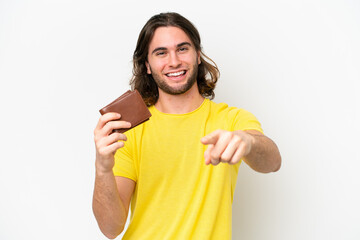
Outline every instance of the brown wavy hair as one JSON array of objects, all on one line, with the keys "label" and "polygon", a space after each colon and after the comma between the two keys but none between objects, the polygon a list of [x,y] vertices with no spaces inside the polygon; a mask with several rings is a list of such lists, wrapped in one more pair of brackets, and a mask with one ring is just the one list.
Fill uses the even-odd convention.
[{"label": "brown wavy hair", "polygon": [[[200,35],[198,31],[192,23],[178,13],[169,12],[167,13],[161,13],[150,18],[141,30],[133,56],[133,76],[130,82],[132,90],[137,89],[148,106],[154,105],[157,101],[159,96],[158,88],[151,74],[147,74],[147,71],[145,63],[147,60],[149,45],[156,29],[159,27],[173,26],[182,29],[189,37],[195,46],[195,50],[200,52],[200,58],[201,62],[198,66],[198,70],[197,83],[200,94],[204,97],[211,99],[213,99],[215,95],[214,90],[220,74],[216,63],[204,54],[202,50]],[[209,62],[205,61],[206,58]]]}]

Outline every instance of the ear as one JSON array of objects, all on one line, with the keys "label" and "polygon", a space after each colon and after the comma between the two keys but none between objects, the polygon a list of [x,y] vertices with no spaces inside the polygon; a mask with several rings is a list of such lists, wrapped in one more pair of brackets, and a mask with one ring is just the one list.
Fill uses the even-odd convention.
[{"label": "ear", "polygon": [[202,64],[201,63],[201,55],[199,50],[197,53],[197,56],[198,54],[197,59],[198,65]]},{"label": "ear", "polygon": [[145,63],[147,70],[147,74],[152,74],[151,71],[150,65],[149,64],[146,60]]}]

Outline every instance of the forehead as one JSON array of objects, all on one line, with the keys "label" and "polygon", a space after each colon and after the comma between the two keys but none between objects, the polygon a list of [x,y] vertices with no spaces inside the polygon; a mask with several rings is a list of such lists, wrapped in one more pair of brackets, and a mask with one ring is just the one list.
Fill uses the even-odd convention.
[{"label": "forehead", "polygon": [[172,26],[168,26],[166,27],[158,27],[155,31],[153,37],[150,42],[149,47],[149,52],[156,48],[161,47],[167,48],[176,47],[179,43],[188,42],[192,44],[191,40],[185,32],[181,29],[177,27]]}]

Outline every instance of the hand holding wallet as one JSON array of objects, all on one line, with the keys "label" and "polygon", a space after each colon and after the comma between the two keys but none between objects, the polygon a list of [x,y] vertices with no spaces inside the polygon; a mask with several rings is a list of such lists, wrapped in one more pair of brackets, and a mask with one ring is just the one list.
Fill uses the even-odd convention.
[{"label": "hand holding wallet", "polygon": [[121,116],[120,120],[130,122],[131,124],[131,128],[113,130],[117,132],[123,133],[132,128],[148,120],[151,116],[151,114],[147,107],[138,91],[136,89],[133,91],[130,90],[126,92],[109,104],[103,108],[99,110],[102,115],[109,112],[116,112],[122,115]]}]

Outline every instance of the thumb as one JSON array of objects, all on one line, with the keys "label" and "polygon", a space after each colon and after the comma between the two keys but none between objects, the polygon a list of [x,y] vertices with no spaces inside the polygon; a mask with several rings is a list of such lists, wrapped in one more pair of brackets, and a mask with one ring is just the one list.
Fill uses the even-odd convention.
[{"label": "thumb", "polygon": [[217,130],[207,135],[202,138],[201,139],[201,143],[206,145],[211,144],[215,144],[217,142],[220,135],[220,131]]}]

